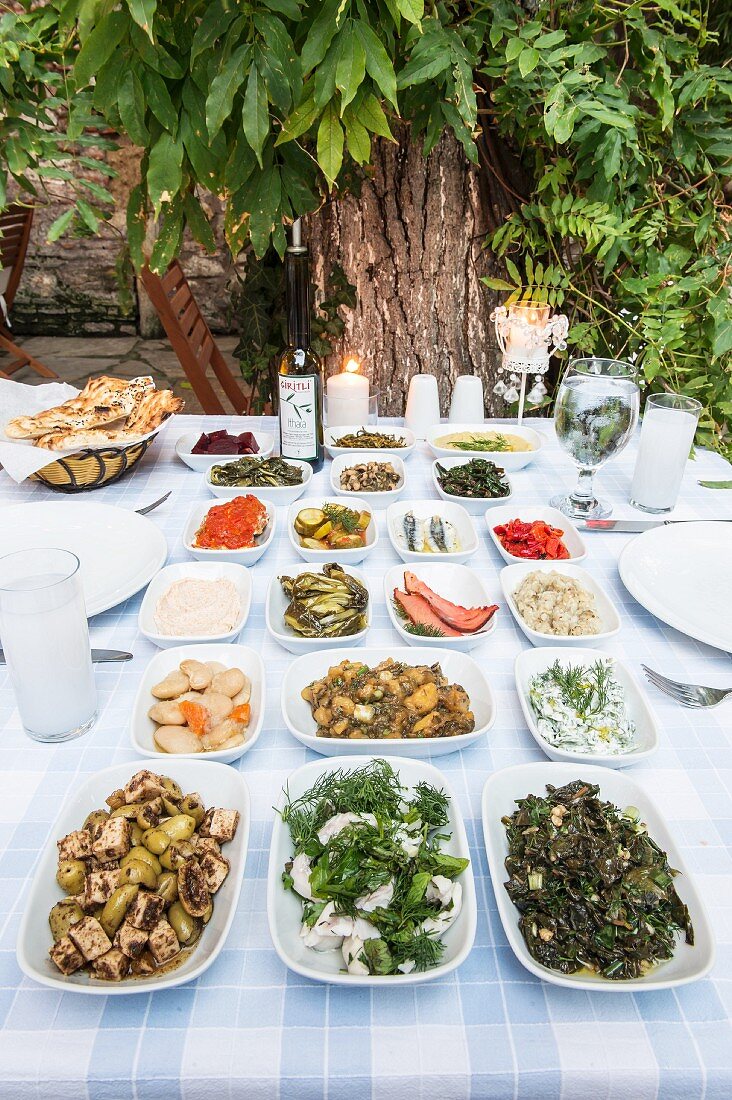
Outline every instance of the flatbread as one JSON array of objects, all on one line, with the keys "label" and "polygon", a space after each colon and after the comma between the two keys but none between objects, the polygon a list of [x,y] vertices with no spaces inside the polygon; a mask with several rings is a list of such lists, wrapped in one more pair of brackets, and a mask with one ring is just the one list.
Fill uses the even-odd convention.
[{"label": "flatbread", "polygon": [[153,430],[161,424],[170,416],[181,411],[184,406],[183,400],[177,397],[169,390],[156,391],[144,393],[136,411],[127,419],[126,431],[144,435]]},{"label": "flatbread", "polygon": [[5,428],[6,436],[16,439],[37,439],[50,433],[63,432],[82,432],[127,418],[136,413],[145,394],[150,391],[155,392],[152,378],[142,376],[126,382],[105,376],[90,380],[79,396],[30,417],[22,416],[9,421]]},{"label": "flatbread", "polygon": [[82,431],[65,431],[49,433],[34,440],[36,446],[50,450],[66,450],[73,447],[80,449],[109,446],[121,447],[130,445],[156,429],[170,416],[184,408],[184,402],[173,395],[171,390],[144,392],[134,415],[122,421],[117,421],[115,425]]}]

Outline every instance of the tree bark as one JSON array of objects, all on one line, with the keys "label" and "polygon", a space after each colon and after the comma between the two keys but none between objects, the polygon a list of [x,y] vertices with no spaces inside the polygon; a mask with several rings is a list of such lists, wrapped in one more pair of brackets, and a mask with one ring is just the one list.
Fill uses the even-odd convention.
[{"label": "tree bark", "polygon": [[398,145],[382,140],[374,143],[373,170],[363,181],[359,192],[333,196],[308,222],[316,298],[326,296],[328,272],[338,263],[358,292],[356,309],[342,311],[347,329],[326,366],[329,372],[339,369],[342,358],[351,353],[361,359],[373,385],[381,390],[380,414],[402,415],[409,381],[415,373],[429,373],[437,376],[443,415],[447,415],[453,382],[459,374],[476,374],[483,378],[487,412],[501,412],[492,393],[499,356],[490,312],[500,298],[481,283],[481,277],[492,272],[495,262],[483,245],[486,232],[501,222],[512,207],[509,196],[490,174],[471,165],[453,135],[447,131],[429,157],[423,157],[418,138],[412,140],[408,125],[396,130]]}]

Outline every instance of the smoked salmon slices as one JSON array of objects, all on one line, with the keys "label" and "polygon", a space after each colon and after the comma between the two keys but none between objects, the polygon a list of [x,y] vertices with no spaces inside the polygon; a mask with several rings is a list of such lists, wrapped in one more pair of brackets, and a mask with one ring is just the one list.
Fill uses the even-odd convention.
[{"label": "smoked salmon slices", "polygon": [[498,605],[468,608],[453,603],[432,590],[414,572],[404,571],[404,591],[395,587],[393,594],[394,603],[398,612],[411,623],[411,632],[433,637],[460,637],[478,632],[488,624],[498,609]]}]

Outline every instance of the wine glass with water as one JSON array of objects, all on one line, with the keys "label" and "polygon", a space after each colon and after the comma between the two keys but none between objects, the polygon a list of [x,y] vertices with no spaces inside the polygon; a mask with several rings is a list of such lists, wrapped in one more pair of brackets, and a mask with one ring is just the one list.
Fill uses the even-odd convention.
[{"label": "wine glass with water", "polygon": [[629,441],[637,423],[639,412],[639,389],[635,379],[636,369],[630,364],[618,360],[599,358],[585,358],[571,361],[558,391],[554,412],[556,434],[560,444],[570,455],[579,468],[577,487],[570,494],[560,494],[552,498],[550,503],[569,517],[583,519],[605,518],[611,514],[612,506],[595,498],[592,480],[597,469],[622,451]]}]

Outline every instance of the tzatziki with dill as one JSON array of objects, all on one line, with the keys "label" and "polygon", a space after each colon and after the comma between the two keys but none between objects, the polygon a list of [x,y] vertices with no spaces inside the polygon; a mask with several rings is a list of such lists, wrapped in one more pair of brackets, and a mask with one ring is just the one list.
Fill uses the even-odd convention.
[{"label": "tzatziki with dill", "polygon": [[535,715],[538,732],[551,746],[567,751],[592,754],[618,755],[630,751],[634,746],[635,724],[627,713],[624,688],[616,678],[612,658],[599,659],[592,665],[564,665],[558,660],[544,671],[532,677],[529,684],[529,698]]}]

